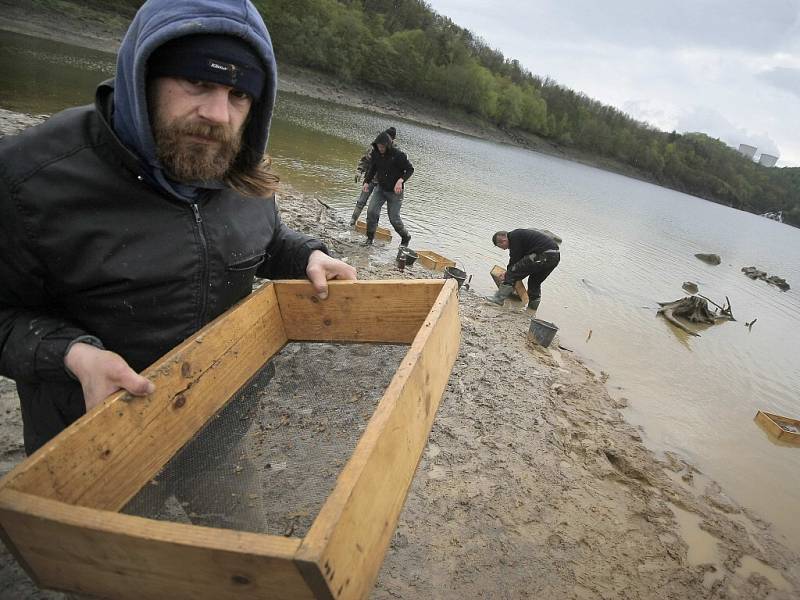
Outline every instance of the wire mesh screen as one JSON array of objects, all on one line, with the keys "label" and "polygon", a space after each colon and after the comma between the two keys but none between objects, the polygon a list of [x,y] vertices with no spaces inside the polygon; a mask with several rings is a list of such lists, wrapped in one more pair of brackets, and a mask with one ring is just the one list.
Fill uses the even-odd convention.
[{"label": "wire mesh screen", "polygon": [[261,369],[191,441],[166,464],[163,470],[128,503],[122,512],[149,518],[276,535],[303,537],[333,488],[339,473],[351,455],[372,414],[407,350],[405,345],[293,343],[288,345]]}]

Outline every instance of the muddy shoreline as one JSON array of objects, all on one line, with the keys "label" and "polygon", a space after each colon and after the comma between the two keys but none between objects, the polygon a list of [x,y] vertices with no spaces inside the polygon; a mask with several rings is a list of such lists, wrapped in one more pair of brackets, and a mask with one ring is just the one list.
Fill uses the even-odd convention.
[{"label": "muddy shoreline", "polygon": [[[678,455],[657,456],[644,446],[639,430],[627,423],[620,412],[626,402],[609,397],[603,375],[588,370],[572,352],[559,349],[557,338],[548,350],[534,345],[526,337],[529,321],[519,303],[502,309],[484,302],[473,291],[461,291],[462,346],[374,592],[372,598],[696,598],[787,599],[800,597],[800,558],[778,542],[771,527]],[[375,257],[331,210],[285,185],[279,199],[283,218],[291,227],[323,238],[335,254],[357,267],[362,280],[441,276],[418,266],[400,273],[391,262]],[[0,407],[5,417],[0,428],[0,466],[3,474],[23,459],[20,413],[14,383],[0,378]],[[62,594],[38,591],[4,548],[0,552],[0,598],[63,598]],[[41,118],[0,110],[0,129],[8,134],[37,122]]]}]

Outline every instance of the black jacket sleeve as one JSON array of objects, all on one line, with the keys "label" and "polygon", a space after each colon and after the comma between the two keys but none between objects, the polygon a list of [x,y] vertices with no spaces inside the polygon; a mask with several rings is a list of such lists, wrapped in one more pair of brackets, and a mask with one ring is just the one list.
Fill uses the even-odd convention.
[{"label": "black jacket sleeve", "polygon": [[397,164],[401,167],[402,171],[401,177],[402,177],[405,183],[413,175],[414,171],[414,167],[408,159],[405,153],[399,151],[399,155],[397,159]]},{"label": "black jacket sleeve", "polygon": [[274,212],[274,231],[272,239],[268,246],[264,263],[258,268],[257,275],[264,278],[275,279],[287,278],[296,279],[305,278],[305,272],[309,257],[314,250],[320,250],[326,254],[330,253],[325,244],[319,240],[293,230],[285,226],[281,221],[277,204],[273,197],[272,201]]},{"label": "black jacket sleeve", "polygon": [[46,284],[47,271],[34,252],[33,245],[26,232],[25,224],[18,214],[13,196],[6,182],[0,179],[0,375],[19,381],[72,381],[63,363],[65,351],[72,340],[89,333],[76,324],[60,317],[54,303],[48,294]]},{"label": "black jacket sleeve", "polygon": [[509,248],[509,262],[507,267],[507,271],[511,271],[512,266],[524,256],[523,251],[524,249],[520,235],[521,230],[513,230],[508,232]]}]

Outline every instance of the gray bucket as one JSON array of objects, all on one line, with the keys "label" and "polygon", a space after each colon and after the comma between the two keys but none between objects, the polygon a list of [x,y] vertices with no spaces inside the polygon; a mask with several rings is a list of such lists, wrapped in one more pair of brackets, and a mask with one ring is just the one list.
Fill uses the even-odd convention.
[{"label": "gray bucket", "polygon": [[409,248],[403,247],[402,249],[402,253],[405,257],[405,261],[407,266],[412,266],[417,259],[419,255],[414,251]]},{"label": "gray bucket", "polygon": [[532,318],[529,330],[530,337],[531,335],[535,342],[544,347],[548,347],[554,338],[558,328],[555,324],[535,318]]},{"label": "gray bucket", "polygon": [[458,284],[459,290],[465,281],[467,276],[466,272],[453,266],[449,266],[444,268],[444,279],[452,278],[456,279]]}]

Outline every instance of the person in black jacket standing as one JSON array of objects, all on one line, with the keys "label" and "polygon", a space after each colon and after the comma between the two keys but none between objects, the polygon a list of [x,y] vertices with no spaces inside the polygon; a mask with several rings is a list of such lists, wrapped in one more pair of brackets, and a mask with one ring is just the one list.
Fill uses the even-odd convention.
[{"label": "person in black jacket standing", "polygon": [[[355,225],[363,209],[366,205],[377,183],[374,180],[368,184],[366,188],[362,189],[351,217],[350,226]],[[371,145],[360,159],[357,168],[356,182],[361,174],[365,178],[371,166],[373,158],[373,153],[376,152],[374,146]],[[388,127],[385,131],[390,137],[392,145],[394,146],[397,132],[395,127]]]},{"label": "person in black jacket standing", "polygon": [[486,298],[491,302],[502,306],[511,293],[516,282],[528,276],[528,293],[529,299],[527,308],[533,311],[538,309],[541,299],[541,284],[559,264],[560,258],[559,246],[553,235],[537,229],[517,229],[510,231],[497,231],[491,239],[495,246],[510,251],[510,259],[503,281],[494,295]]},{"label": "person in black jacket standing", "polygon": [[390,135],[386,132],[379,134],[373,143],[373,151],[371,164],[366,176],[363,188],[365,193],[373,180],[377,180],[377,184],[369,203],[367,217],[367,228],[365,245],[372,245],[380,214],[381,208],[385,202],[390,221],[394,229],[401,237],[401,246],[407,246],[411,238],[400,216],[400,212],[403,199],[405,182],[412,176],[415,170],[405,154],[392,146]]},{"label": "person in black jacket standing", "polygon": [[99,85],[94,105],[70,109],[27,131],[0,141],[0,374],[15,380],[21,403],[26,451],[30,454],[110,394],[123,388],[135,396],[153,393],[153,383],[136,374],[253,291],[254,276],[269,278],[310,278],[321,300],[327,297],[327,279],[355,279],[355,269],[327,255],[325,244],[282,225],[274,197],[277,180],[269,171],[265,152],[278,81],[269,32],[251,2],[150,0],[139,9],[119,49],[115,79]]}]

